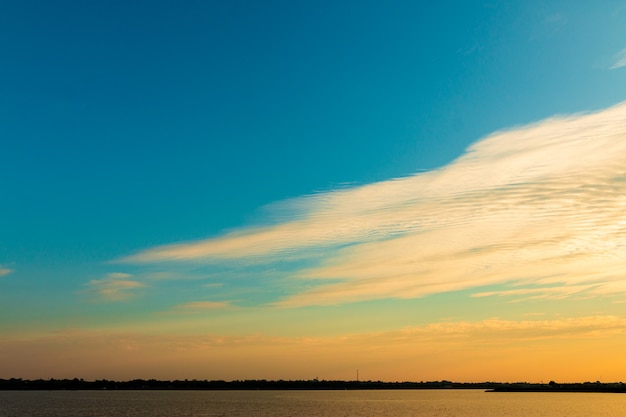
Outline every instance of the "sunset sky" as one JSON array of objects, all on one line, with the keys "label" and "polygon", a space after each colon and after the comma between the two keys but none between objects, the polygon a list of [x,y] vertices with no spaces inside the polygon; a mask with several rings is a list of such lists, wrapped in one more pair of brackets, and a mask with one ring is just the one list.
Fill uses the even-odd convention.
[{"label": "sunset sky", "polygon": [[358,368],[361,380],[548,381],[626,381],[626,41],[626,1],[615,1],[236,1],[21,1],[3,2],[0,23],[0,378],[171,379],[355,379]]}]

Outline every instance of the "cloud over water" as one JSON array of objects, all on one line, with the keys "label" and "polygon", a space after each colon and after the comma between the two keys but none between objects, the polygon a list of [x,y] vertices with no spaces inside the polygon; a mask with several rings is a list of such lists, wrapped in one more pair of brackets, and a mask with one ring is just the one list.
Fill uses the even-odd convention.
[{"label": "cloud over water", "polygon": [[477,291],[477,296],[547,297],[623,295],[626,291],[626,217],[626,103],[593,113],[554,117],[534,124],[492,134],[469,147],[464,155],[440,169],[362,186],[312,195],[277,203],[272,207],[278,213],[290,213],[282,217],[275,215],[270,222],[236,230],[211,239],[154,247],[127,257],[122,262],[133,264],[182,263],[230,264],[272,267],[276,262],[297,261],[286,276],[294,284],[290,293],[276,301],[281,306],[327,305],[385,298],[413,298],[436,293],[503,284],[512,287],[498,291]]}]

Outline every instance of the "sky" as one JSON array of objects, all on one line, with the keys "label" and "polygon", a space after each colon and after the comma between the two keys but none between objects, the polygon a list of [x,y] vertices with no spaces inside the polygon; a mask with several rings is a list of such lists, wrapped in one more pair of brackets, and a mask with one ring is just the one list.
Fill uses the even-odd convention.
[{"label": "sky", "polygon": [[626,151],[626,1],[316,1],[21,1],[4,1],[0,25],[0,378],[169,379],[356,379],[392,381],[626,381]]}]

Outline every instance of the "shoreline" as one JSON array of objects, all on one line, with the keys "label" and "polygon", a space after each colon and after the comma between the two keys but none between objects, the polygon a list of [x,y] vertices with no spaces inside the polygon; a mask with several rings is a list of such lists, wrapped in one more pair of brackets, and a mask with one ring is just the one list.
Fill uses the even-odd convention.
[{"label": "shoreline", "polygon": [[0,390],[22,391],[35,390],[447,390],[464,390],[473,389],[488,392],[541,392],[626,393],[626,384],[621,382],[605,383],[598,382],[568,383],[560,384],[553,381],[547,384],[523,383],[482,382],[478,383],[455,382],[444,380],[440,381],[400,382],[370,381],[314,380],[235,380],[231,381],[219,380],[176,380],[136,379],[127,381],[99,380],[88,381],[76,378],[72,379],[44,379],[28,380],[17,378],[0,379]]}]

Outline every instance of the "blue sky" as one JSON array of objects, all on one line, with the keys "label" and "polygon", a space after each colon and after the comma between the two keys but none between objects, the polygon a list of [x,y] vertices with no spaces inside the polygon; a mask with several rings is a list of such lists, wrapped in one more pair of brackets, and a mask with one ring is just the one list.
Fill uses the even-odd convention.
[{"label": "blue sky", "polygon": [[[552,320],[626,315],[620,303],[600,309],[605,296],[622,296],[621,281],[603,269],[620,272],[621,241],[619,161],[626,89],[626,3],[619,1],[442,2],[402,2],[44,2],[26,1],[6,3],[0,21],[0,187],[0,330],[11,340],[26,333],[40,336],[62,331],[138,332],[160,322],[166,335],[294,336],[360,335],[462,319],[480,321],[496,317],[517,322],[535,313]],[[566,261],[573,252],[590,255],[579,263]],[[598,146],[583,145],[584,133],[598,138]],[[249,376],[226,368],[220,378]],[[503,263],[525,271],[511,275],[500,268]],[[601,267],[601,252],[612,260]],[[472,236],[474,247],[458,238]],[[387,379],[410,377],[389,373]]]}]

